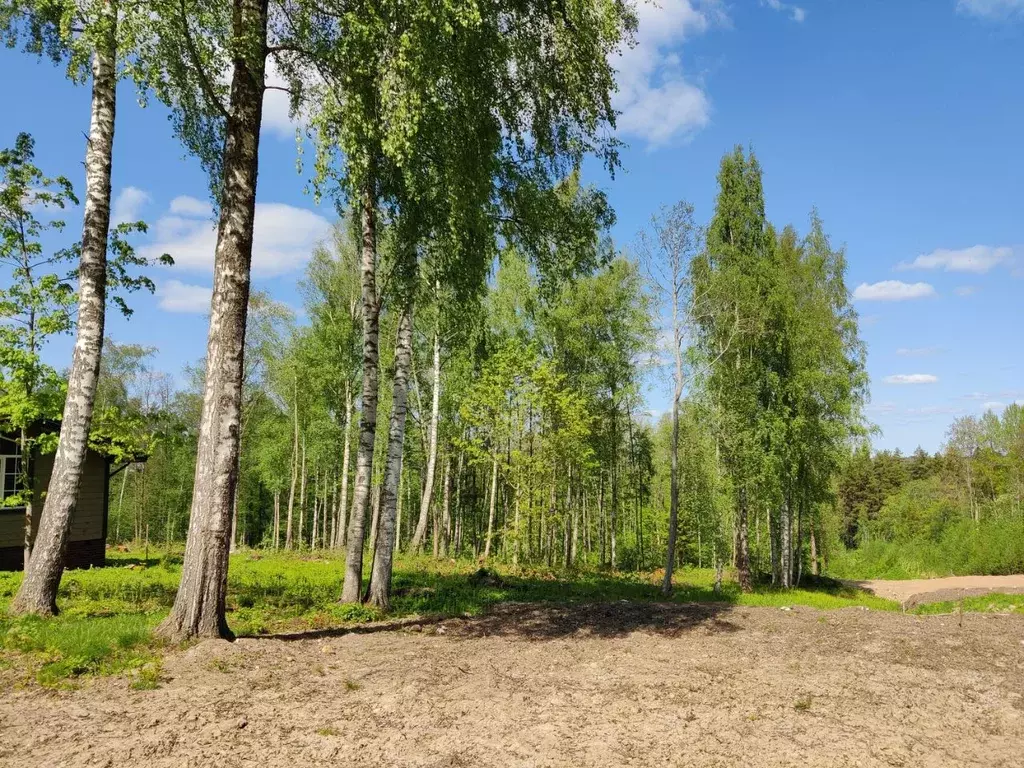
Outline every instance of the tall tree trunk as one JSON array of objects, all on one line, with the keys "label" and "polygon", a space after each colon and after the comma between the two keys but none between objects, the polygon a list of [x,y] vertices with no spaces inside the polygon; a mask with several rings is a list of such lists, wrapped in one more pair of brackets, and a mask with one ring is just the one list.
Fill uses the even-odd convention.
[{"label": "tall tree trunk", "polygon": [[374,486],[371,496],[371,523],[369,545],[371,553],[375,550],[378,533],[378,529],[380,506],[381,485]]},{"label": "tall tree trunk", "polygon": [[753,588],[750,566],[748,539],[748,502],[746,488],[741,488],[739,492],[739,502],[737,512],[735,545],[736,551],[735,557],[739,583],[743,592],[751,592]]},{"label": "tall tree trunk", "polygon": [[409,553],[418,554],[422,546],[426,531],[434,484],[437,454],[441,363],[439,329],[435,328],[433,344],[432,396],[431,413],[427,462],[423,494],[421,500],[419,517],[414,535],[409,545]]},{"label": "tall tree trunk", "polygon": [[810,547],[811,571],[813,576],[818,576],[820,572],[816,533],[813,523],[810,523],[810,529],[809,533],[810,539]]},{"label": "tall tree trunk", "polygon": [[267,22],[267,0],[235,0],[235,37],[254,36],[260,51],[251,59],[235,53],[223,165],[223,177],[207,357],[207,365],[191,515],[180,585],[170,615],[157,629],[158,634],[175,642],[197,637],[233,637],[225,618],[228,565],[228,540],[232,497],[237,478],[240,416],[258,162],[258,148],[263,97]]},{"label": "tall tree trunk", "polygon": [[306,464],[306,438],[303,434],[301,449],[300,482],[299,511],[297,534],[297,548],[301,550],[304,543],[304,530],[307,477]]},{"label": "tall tree trunk", "polygon": [[435,536],[438,540],[438,556],[447,558],[450,538],[451,513],[450,506],[450,480],[451,458],[446,451],[443,475],[442,506],[441,521]]},{"label": "tall tree trunk", "polygon": [[64,558],[84,468],[100,366],[104,334],[107,269],[106,255],[110,217],[111,171],[116,105],[116,4],[108,4],[109,23],[92,58],[92,91],[90,129],[86,155],[86,191],[79,271],[79,304],[76,337],[57,451],[36,537],[20,588],[9,608],[10,614],[57,614],[56,596],[64,567]]},{"label": "tall tree trunk", "polygon": [[[23,569],[28,570],[33,540],[33,517],[32,480],[34,474],[31,467],[32,451],[30,447],[26,428],[23,426],[20,430],[20,435],[17,448],[20,458],[20,471],[18,475],[18,483],[22,494],[25,511],[24,520],[23,557]],[[122,500],[123,498],[124,486],[122,482]]]},{"label": "tall tree trunk", "polygon": [[677,317],[677,309],[676,290],[672,289],[672,306],[674,327],[675,357],[674,389],[671,416],[670,486],[670,499],[669,522],[667,538],[665,572],[662,585],[662,594],[667,595],[671,594],[675,559],[676,544],[678,528],[679,484],[678,451],[679,435],[679,411],[683,385],[682,374],[682,358],[680,332]]},{"label": "tall tree trunk", "polygon": [[486,537],[483,557],[485,561],[489,558],[491,549],[495,518],[497,488],[498,464],[497,451],[495,450],[492,461],[492,467],[487,527]]},{"label": "tall tree trunk", "polygon": [[412,306],[410,301],[404,308],[399,321],[395,357],[395,372],[393,386],[393,406],[390,420],[385,475],[383,483],[379,526],[368,593],[369,602],[385,611],[389,609],[393,556],[396,545],[396,525],[404,444],[409,373],[411,365],[412,327]]},{"label": "tall tree trunk", "polygon": [[350,432],[353,408],[350,384],[346,381],[346,411],[344,427],[344,444],[341,474],[341,481],[338,518],[338,538],[334,543],[334,547],[341,547],[346,545],[349,462],[350,464],[350,447],[351,443]]},{"label": "tall tree trunk", "polygon": [[[239,489],[240,483],[236,481],[232,497],[231,528],[229,550],[231,552],[235,552],[237,548],[238,513],[239,505]],[[239,476],[236,473],[236,478]]]},{"label": "tall tree trunk", "polygon": [[311,536],[310,549],[315,551],[318,542],[319,518],[320,509],[319,500],[319,473],[314,470],[313,507]]},{"label": "tall tree trunk", "polygon": [[275,489],[273,496],[273,507],[274,511],[273,524],[273,548],[275,551],[279,548],[280,534],[280,491]]},{"label": "tall tree trunk", "polygon": [[402,521],[403,503],[403,494],[405,486],[405,481],[404,466],[400,466],[399,483],[397,494],[396,513],[394,548],[401,550]]},{"label": "tall tree trunk", "polygon": [[345,602],[358,602],[361,596],[361,585],[366,514],[371,484],[376,431],[378,391],[378,361],[379,305],[376,289],[375,273],[376,267],[376,232],[375,199],[372,185],[368,185],[361,196],[361,286],[363,321],[363,373],[359,444],[356,460],[356,477],[349,528],[344,581],[341,600]]},{"label": "tall tree trunk", "polygon": [[299,427],[297,381],[297,373],[293,380],[293,446],[291,464],[291,475],[286,522],[285,548],[289,550],[293,548],[293,517],[295,496],[299,474]]},{"label": "tall tree trunk", "polygon": [[600,560],[602,567],[606,562],[606,553],[607,549],[606,540],[606,527],[604,497],[604,471],[602,467],[599,471],[598,514],[598,520],[600,544]]}]

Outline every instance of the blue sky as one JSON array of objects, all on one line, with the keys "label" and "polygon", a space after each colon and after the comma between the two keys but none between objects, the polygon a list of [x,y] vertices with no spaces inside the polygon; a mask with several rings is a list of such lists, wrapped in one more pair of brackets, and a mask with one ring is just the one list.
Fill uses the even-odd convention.
[{"label": "blue sky", "polygon": [[[588,166],[589,180],[605,188],[620,217],[613,235],[626,246],[658,207],[686,197],[703,220],[711,216],[719,158],[736,143],[753,146],[763,166],[768,213],[774,223],[805,226],[811,207],[816,205],[835,244],[846,244],[851,288],[857,297],[872,383],[870,418],[882,428],[877,447],[937,450],[951,419],[1024,398],[1024,308],[1024,0],[807,0],[791,4],[773,0],[661,0],[640,6],[639,46],[620,57],[620,137],[630,145],[614,180]],[[203,354],[213,246],[204,175],[173,138],[165,111],[155,104],[141,110],[129,85],[120,92],[113,180],[116,216],[150,222],[149,249],[175,255],[176,267],[157,271],[158,295],[133,297],[137,312],[130,322],[112,317],[108,331],[115,340],[155,346],[157,366],[174,374]],[[270,91],[262,141],[254,285],[298,307],[296,284],[312,244],[324,233],[334,215],[330,205],[317,210],[296,170],[294,130],[283,94]],[[88,128],[88,89],[66,82],[61,69],[11,50],[0,50],[7,108],[0,117],[0,144],[10,145],[18,131],[30,131],[37,140],[37,161],[47,173],[68,175],[82,193],[84,134]],[[665,408],[667,388],[655,380],[648,396],[653,412]],[[50,348],[54,362],[65,365],[71,340],[61,340]],[[67,239],[78,239],[78,224],[71,214]]]}]

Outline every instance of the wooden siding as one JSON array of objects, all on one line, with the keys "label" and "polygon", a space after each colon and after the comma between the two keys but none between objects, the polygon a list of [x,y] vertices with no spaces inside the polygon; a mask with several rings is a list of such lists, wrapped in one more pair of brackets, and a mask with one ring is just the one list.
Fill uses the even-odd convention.
[{"label": "wooden siding", "polygon": [[[105,513],[108,466],[104,456],[89,450],[84,469],[78,503],[72,519],[70,542],[85,542],[105,539],[106,527]],[[24,542],[24,513],[20,511],[0,511],[0,548],[13,547],[22,547]],[[35,494],[33,527],[35,532],[53,465],[53,455],[37,456],[35,463]]]}]

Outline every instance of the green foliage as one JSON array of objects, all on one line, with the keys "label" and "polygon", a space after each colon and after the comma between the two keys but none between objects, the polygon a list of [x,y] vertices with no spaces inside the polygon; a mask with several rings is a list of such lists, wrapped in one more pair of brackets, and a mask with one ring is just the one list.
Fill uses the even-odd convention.
[{"label": "green foliage", "polygon": [[812,212],[809,232],[802,240],[791,226],[778,233],[766,220],[761,171],[757,158],[738,147],[722,159],[714,217],[708,227],[704,251],[690,261],[690,290],[688,313],[694,329],[694,343],[687,357],[696,365],[696,400],[703,407],[716,447],[716,462],[727,477],[737,538],[752,550],[749,566],[742,550],[736,556],[744,568],[771,572],[773,582],[789,587],[803,573],[807,530],[821,543],[825,511],[833,502],[833,481],[852,441],[865,435],[862,411],[867,392],[864,346],[858,336],[857,319],[845,281],[845,253],[832,247],[817,214]]},{"label": "green foliage", "polygon": [[73,258],[72,251],[63,250],[47,253],[40,241],[50,233],[60,233],[64,228],[63,219],[41,220],[36,213],[78,204],[70,183],[65,177],[46,177],[34,163],[34,142],[28,134],[18,134],[14,147],[0,151],[0,268],[5,274],[5,287],[0,289],[0,420],[9,428],[24,429],[41,419],[53,418],[60,413],[63,397],[61,378],[55,369],[43,362],[41,352],[50,337],[71,331],[75,296],[67,276],[59,271]]},{"label": "green foliage", "polygon": [[962,519],[946,526],[937,536],[906,539],[897,541],[871,540],[855,549],[837,551],[828,563],[827,569],[830,574],[842,578],[867,578],[906,579],[978,574],[1011,574],[1024,572],[1024,522],[1018,519],[1001,518],[980,526]]},{"label": "green foliage", "polygon": [[828,569],[836,575],[856,577],[915,578],[926,576],[1020,573],[1024,568],[1024,521],[1022,510],[1024,463],[1024,431],[1019,406],[1010,405],[1000,417],[988,412],[980,420],[968,417],[957,420],[951,428],[945,452],[931,457],[919,449],[911,457],[884,451],[871,455],[865,446],[846,459],[838,479],[837,505],[840,513],[835,536],[840,540]]}]

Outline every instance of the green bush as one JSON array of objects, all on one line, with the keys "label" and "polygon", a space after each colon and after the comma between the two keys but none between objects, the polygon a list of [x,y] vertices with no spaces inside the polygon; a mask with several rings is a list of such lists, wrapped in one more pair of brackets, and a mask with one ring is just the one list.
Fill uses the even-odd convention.
[{"label": "green bush", "polygon": [[947,524],[935,538],[920,538],[896,541],[872,540],[857,549],[842,551],[827,564],[829,574],[842,578],[875,578],[898,579],[937,577],[955,575],[998,575],[1024,572],[1024,520],[1006,514],[977,523],[963,519]]}]

